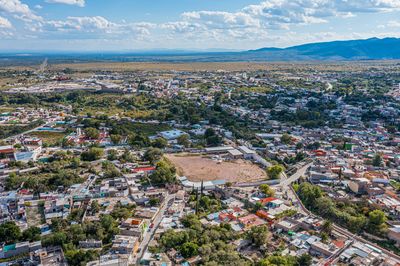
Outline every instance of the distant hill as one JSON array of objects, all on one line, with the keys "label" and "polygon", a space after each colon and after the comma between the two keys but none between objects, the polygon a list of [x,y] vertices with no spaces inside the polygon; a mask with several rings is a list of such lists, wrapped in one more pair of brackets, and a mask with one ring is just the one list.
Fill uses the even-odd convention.
[{"label": "distant hill", "polygon": [[383,60],[400,59],[400,38],[370,38],[372,39],[313,43],[283,48],[266,47],[257,50],[241,51],[234,51],[218,49],[218,51],[210,50],[199,51],[179,50],[128,51],[112,52],[36,52],[23,51],[15,52],[0,52],[0,67],[4,66],[27,65],[40,65],[46,57],[50,64],[73,63],[102,62],[201,62],[252,62],[275,61],[308,61],[312,60],[323,61],[370,60]]},{"label": "distant hill", "polygon": [[260,59],[263,58],[267,60],[281,60],[285,61],[290,60],[367,60],[390,59],[400,59],[400,38],[385,38],[383,39],[375,38],[360,40],[340,41],[313,43],[289,47],[281,49],[277,48],[263,48],[256,50],[247,51],[251,58],[256,57]]}]

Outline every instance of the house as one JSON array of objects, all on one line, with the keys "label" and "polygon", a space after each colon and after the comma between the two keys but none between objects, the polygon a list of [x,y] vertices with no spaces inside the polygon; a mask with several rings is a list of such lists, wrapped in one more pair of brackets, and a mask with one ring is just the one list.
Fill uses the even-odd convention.
[{"label": "house", "polygon": [[228,153],[229,150],[233,150],[234,148],[231,146],[220,146],[218,147],[213,147],[205,148],[205,152],[209,154],[215,154]]},{"label": "house", "polygon": [[42,146],[42,139],[33,137],[34,138],[27,138],[23,139],[22,144],[29,146]]},{"label": "house", "polygon": [[152,221],[153,221],[160,209],[152,207],[154,208],[148,208],[136,209],[135,213],[135,217],[141,218],[144,219],[148,219]]},{"label": "house", "polygon": [[297,222],[285,219],[275,224],[275,228],[278,229],[280,229],[286,232],[293,232],[297,231],[300,227],[300,224]]},{"label": "house", "polygon": [[255,155],[256,155],[256,151],[252,150],[245,146],[239,146],[238,148],[243,154],[244,159],[250,160],[254,159]]},{"label": "house", "polygon": [[173,130],[160,132],[159,135],[161,137],[167,140],[174,140],[178,138],[183,135],[186,135],[187,133],[180,130],[175,129]]},{"label": "house", "polygon": [[156,167],[152,166],[147,166],[145,167],[139,167],[132,169],[132,173],[141,173],[146,174],[148,175],[153,173],[156,169]]},{"label": "house", "polygon": [[348,186],[350,190],[357,194],[363,194],[367,192],[367,188],[369,187],[370,183],[370,182],[368,179],[364,178],[356,178],[358,179],[353,179],[348,182]]},{"label": "house", "polygon": [[257,226],[265,224],[265,221],[264,221],[257,216],[258,215],[253,214],[249,214],[249,215],[242,217],[238,218],[238,222],[246,229],[248,229],[254,226]]},{"label": "house", "polygon": [[258,210],[256,213],[257,216],[268,221],[272,221],[275,220],[275,216],[274,216],[270,214],[265,210],[261,209],[262,210]]},{"label": "house", "polygon": [[310,182],[315,184],[318,183],[327,183],[332,182],[337,179],[336,178],[337,175],[330,172],[326,172],[326,173],[314,171],[310,171],[309,180]]},{"label": "house", "polygon": [[326,257],[329,257],[336,253],[339,250],[335,245],[331,244],[326,244],[321,242],[321,241],[317,241],[310,244],[310,253],[313,254],[322,255]]},{"label": "house", "polygon": [[85,249],[91,249],[102,248],[102,241],[100,240],[101,241],[90,239],[92,240],[89,240],[79,241],[79,247]]},{"label": "house", "polygon": [[388,233],[387,234],[388,238],[396,242],[396,245],[399,246],[400,244],[400,225],[396,225],[388,229]]},{"label": "house", "polygon": [[228,157],[232,160],[244,158],[242,157],[244,156],[243,153],[236,149],[231,149],[233,150],[228,150]]},{"label": "house", "polygon": [[14,155],[15,149],[11,146],[0,146],[0,158],[3,158],[14,159]]},{"label": "house", "polygon": [[68,265],[64,256],[64,254],[61,247],[46,247],[48,248],[41,249],[34,252],[34,257],[38,257],[38,261],[40,262],[40,265],[57,266],[66,266]]},{"label": "house", "polygon": [[368,196],[372,197],[380,195],[383,195],[385,192],[385,190],[379,187],[371,187],[367,188],[367,190]]},{"label": "house", "polygon": [[112,255],[107,255],[99,256],[101,257],[97,260],[93,261],[87,263],[87,266],[127,266],[129,265],[127,256],[123,256],[115,254],[110,254]]},{"label": "house", "polygon": [[146,221],[142,219],[136,218],[129,218],[122,222],[122,223],[120,227],[120,233],[121,235],[132,236],[138,237],[140,241],[141,240],[148,227],[148,225]]},{"label": "house", "polygon": [[264,206],[266,206],[271,202],[278,199],[274,198],[275,197],[268,197],[266,198],[261,199],[257,202],[259,202]]},{"label": "house", "polygon": [[137,237],[132,236],[116,235],[113,241],[112,240],[112,245],[111,250],[119,254],[125,254],[129,255],[129,256],[134,254],[138,251],[139,245],[139,238]]},{"label": "house", "polygon": [[31,252],[38,250],[42,248],[41,244],[41,240],[36,242],[21,242],[14,244],[2,246],[4,247],[0,249],[0,258],[3,259],[12,257]]}]

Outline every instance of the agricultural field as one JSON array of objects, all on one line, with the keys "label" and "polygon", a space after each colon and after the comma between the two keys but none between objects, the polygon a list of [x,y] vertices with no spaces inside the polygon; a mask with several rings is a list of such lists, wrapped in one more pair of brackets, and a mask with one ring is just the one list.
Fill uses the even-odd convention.
[{"label": "agricultural field", "polygon": [[169,154],[165,156],[175,165],[178,175],[186,176],[190,181],[201,181],[224,180],[228,182],[244,182],[262,180],[267,178],[266,172],[258,166],[248,161],[242,160],[237,160],[230,162],[218,162],[206,156],[196,156],[184,154]]}]

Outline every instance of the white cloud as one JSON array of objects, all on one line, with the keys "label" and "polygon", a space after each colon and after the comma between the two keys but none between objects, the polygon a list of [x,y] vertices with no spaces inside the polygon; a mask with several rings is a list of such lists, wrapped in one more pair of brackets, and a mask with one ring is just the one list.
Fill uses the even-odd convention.
[{"label": "white cloud", "polygon": [[6,18],[0,16],[0,28],[5,28],[9,29],[12,28],[12,25],[10,21]]},{"label": "white cloud", "polygon": [[397,21],[393,20],[388,22],[387,27],[396,28],[400,28],[400,21]]},{"label": "white cloud", "polygon": [[[24,27],[18,28],[18,31],[10,31],[22,36],[32,35],[39,39],[54,40],[80,40],[125,41],[132,40],[136,41],[145,40],[152,43],[158,43],[158,47],[163,46],[168,41],[177,45],[184,44],[203,47],[220,46],[226,46],[233,49],[235,45],[256,47],[261,44],[267,45],[302,42],[306,40],[313,41],[329,40],[341,37],[341,35],[305,33],[301,34],[294,32],[294,29],[299,30],[301,26],[320,23],[328,23],[334,17],[348,18],[356,16],[362,13],[375,13],[396,11],[400,10],[400,0],[263,0],[256,4],[246,6],[234,12],[204,10],[200,11],[183,12],[178,20],[161,23],[138,22],[134,23],[123,20],[116,22],[101,16],[68,16],[55,20],[45,20],[30,9],[28,5],[21,3],[21,0],[0,0],[0,13],[9,23],[0,21],[3,29],[12,27],[10,21],[6,18],[17,18],[25,21]],[[43,0],[43,2],[85,6],[85,0]],[[400,22],[396,21],[387,22],[383,21],[380,28],[395,28],[400,27]],[[35,6],[36,12],[40,12],[41,6]],[[16,23],[14,27],[20,26]]]},{"label": "white cloud", "polygon": [[39,16],[38,16],[30,9],[28,5],[24,4],[19,0],[0,0],[0,11],[3,11],[4,13],[13,15],[16,18],[26,21],[33,21],[35,20],[38,21],[43,19]]},{"label": "white cloud", "polygon": [[127,38],[134,37],[138,39],[144,39],[145,37],[150,35],[150,30],[158,26],[152,23],[143,22],[139,23],[118,23],[112,22],[101,16],[95,16],[93,17],[69,17],[65,20],[57,20],[47,21],[42,28],[42,34],[49,38],[53,36],[57,38],[72,39],[100,39]]},{"label": "white cloud", "polygon": [[80,7],[84,7],[85,5],[85,0],[46,0],[47,3],[52,3],[63,4],[72,5],[76,5]]},{"label": "white cloud", "polygon": [[210,28],[220,28],[224,29],[233,28],[258,27],[260,27],[260,21],[256,18],[255,18],[248,14],[243,12],[238,12],[234,13],[215,11],[200,11],[196,12],[186,12],[182,14],[183,21],[190,21],[204,24]]}]

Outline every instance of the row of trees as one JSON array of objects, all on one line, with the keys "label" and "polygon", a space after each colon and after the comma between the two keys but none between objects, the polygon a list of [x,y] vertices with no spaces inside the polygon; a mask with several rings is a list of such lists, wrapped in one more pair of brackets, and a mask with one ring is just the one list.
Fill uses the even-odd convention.
[{"label": "row of trees", "polygon": [[251,263],[245,259],[236,251],[234,246],[228,243],[237,238],[237,234],[231,229],[230,225],[226,224],[222,224],[218,226],[211,226],[203,227],[200,222],[197,216],[193,215],[189,215],[182,219],[182,222],[186,229],[182,231],[167,230],[162,236],[159,242],[161,246],[160,249],[166,251],[172,249],[178,250],[183,257],[188,258],[198,255],[201,255],[203,263],[206,265],[225,265],[240,266],[251,265]]},{"label": "row of trees", "polygon": [[35,227],[30,227],[26,230],[22,232],[21,233],[20,227],[16,225],[14,221],[8,221],[0,225],[0,236],[1,242],[4,242],[8,244],[17,242],[18,241],[36,241],[40,240],[40,238],[41,232],[39,228]]},{"label": "row of trees", "polygon": [[25,188],[33,190],[34,193],[46,192],[52,190],[56,190],[60,186],[67,187],[77,183],[82,183],[84,180],[82,174],[86,166],[84,168],[80,160],[69,153],[63,152],[57,152],[52,161],[45,165],[40,165],[39,171],[18,175],[15,173],[11,173],[4,183],[7,190],[13,190],[23,186]]},{"label": "row of trees", "polygon": [[348,202],[336,202],[332,199],[324,194],[322,190],[318,187],[304,181],[298,188],[297,192],[304,205],[309,209],[321,216],[345,227],[349,229],[350,231],[360,233],[358,232],[366,231],[374,235],[384,236],[387,228],[386,223],[387,217],[383,211],[376,209],[371,209],[367,204],[359,205]]}]

